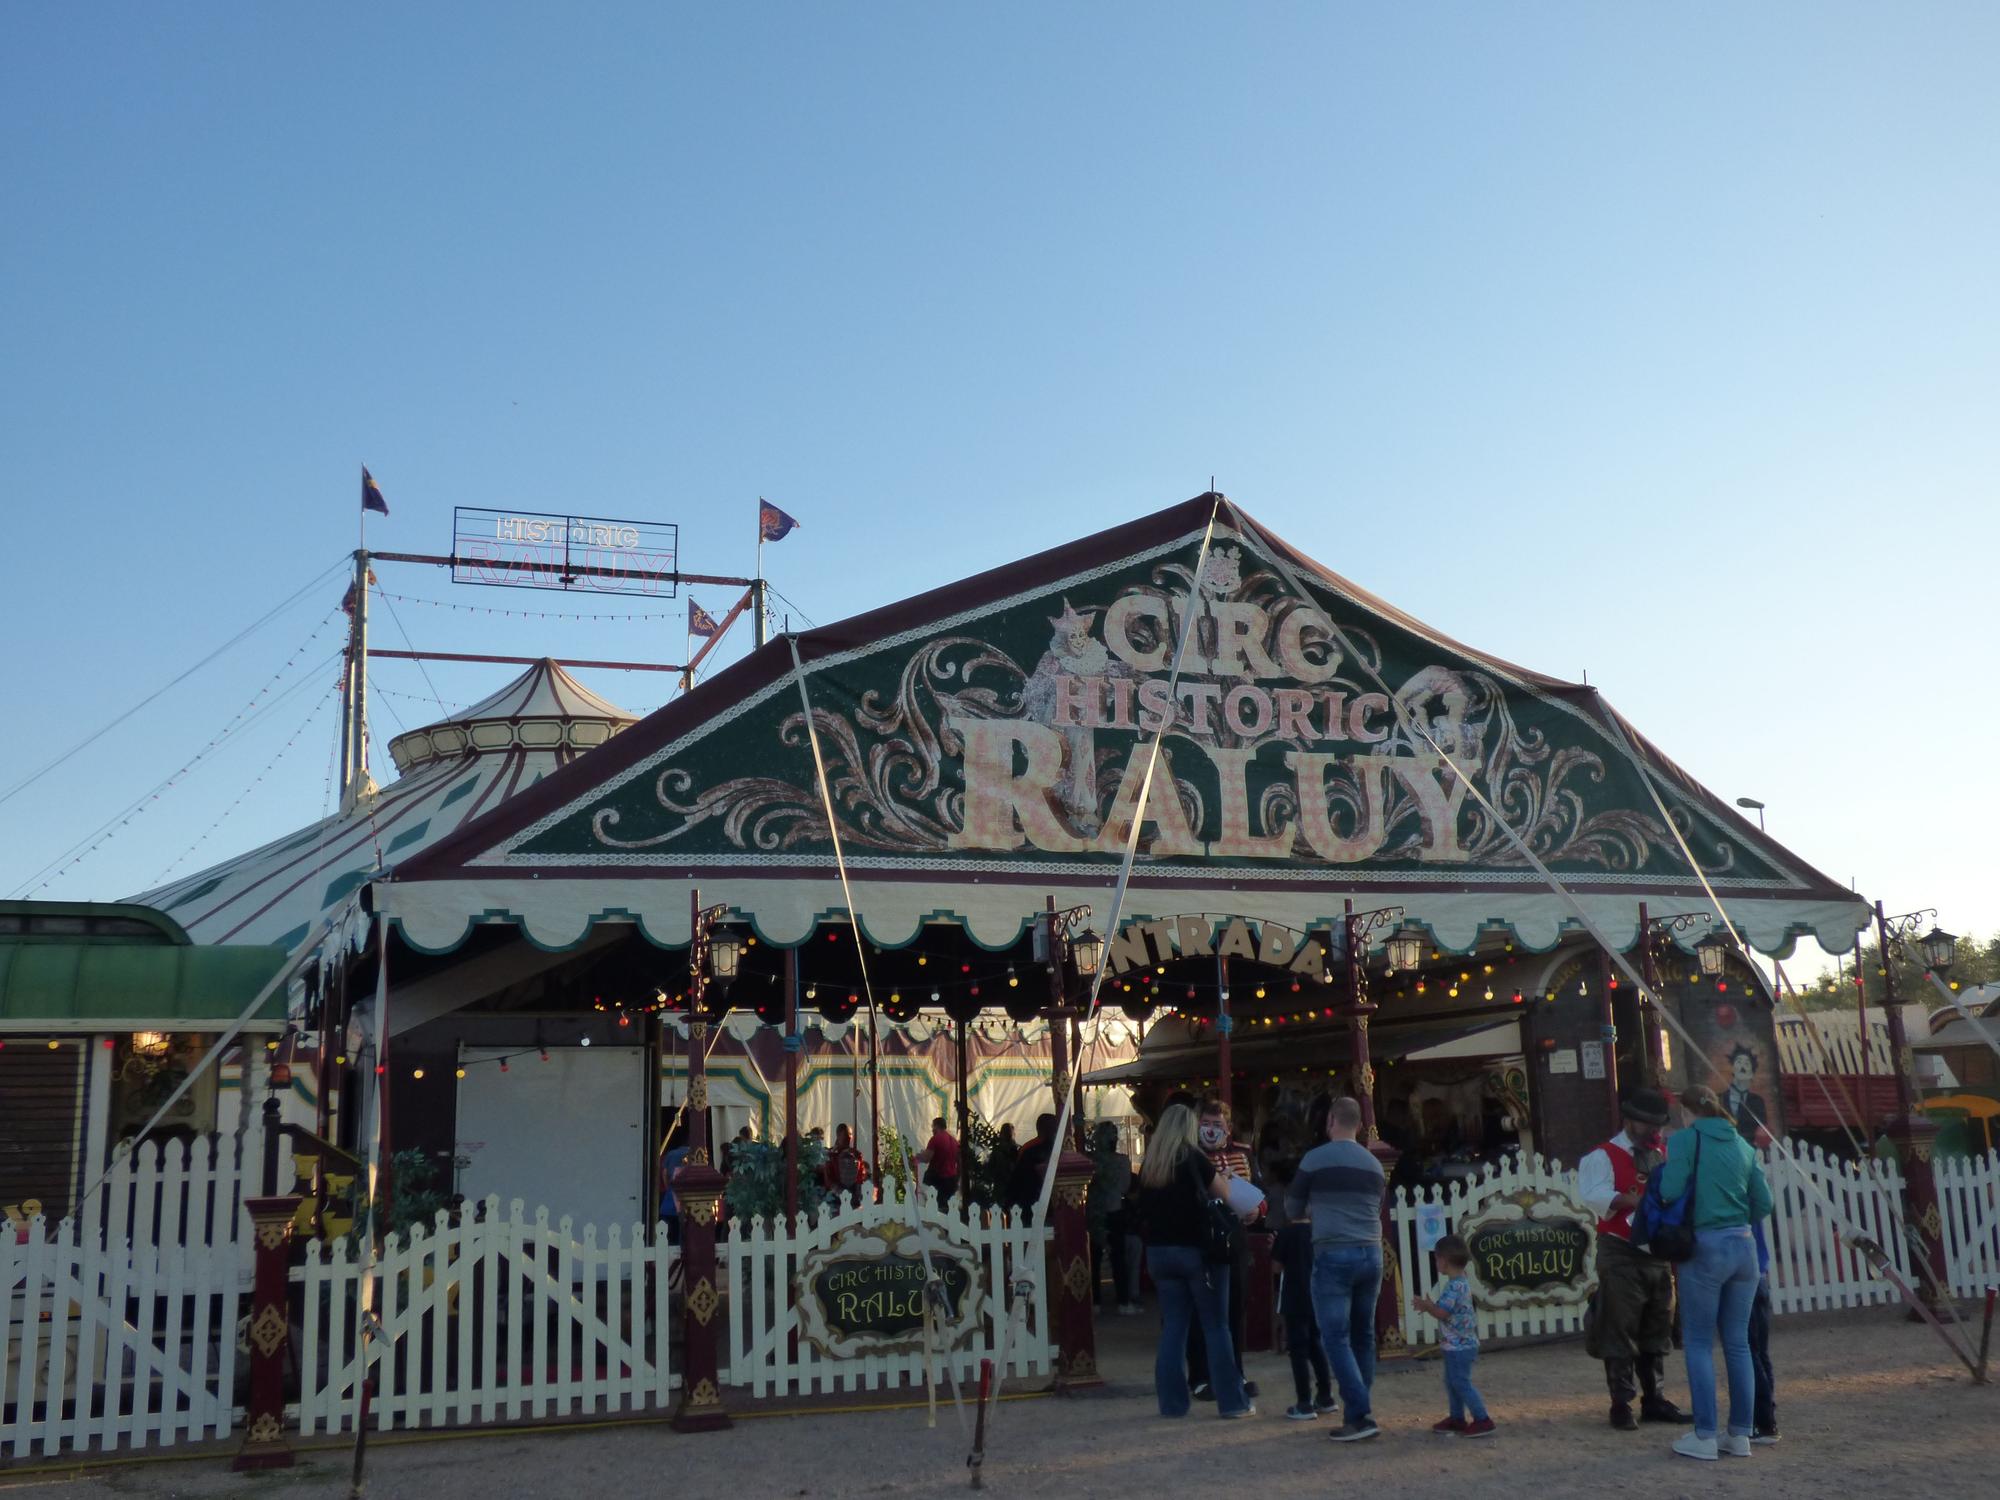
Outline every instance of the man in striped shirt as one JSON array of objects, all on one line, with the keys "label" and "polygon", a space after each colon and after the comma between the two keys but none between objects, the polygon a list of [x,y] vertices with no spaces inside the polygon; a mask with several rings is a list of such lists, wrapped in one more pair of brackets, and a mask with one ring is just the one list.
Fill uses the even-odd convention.
[{"label": "man in striped shirt", "polygon": [[1376,1352],[1376,1311],[1383,1275],[1381,1210],[1387,1182],[1381,1164],[1359,1140],[1363,1112],[1355,1098],[1335,1099],[1328,1115],[1327,1141],[1305,1154],[1285,1198],[1291,1218],[1310,1216],[1314,1258],[1312,1287],[1321,1340],[1339,1385],[1345,1421],[1330,1437],[1336,1442],[1352,1442],[1375,1438],[1380,1431],[1372,1415],[1371,1394]]}]

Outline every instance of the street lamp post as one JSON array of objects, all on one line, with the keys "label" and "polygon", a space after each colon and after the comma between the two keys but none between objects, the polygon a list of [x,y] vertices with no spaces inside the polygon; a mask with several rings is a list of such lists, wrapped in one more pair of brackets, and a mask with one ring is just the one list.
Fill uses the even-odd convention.
[{"label": "street lamp post", "polygon": [[[1363,1115],[1361,1142],[1374,1152],[1380,1145],[1373,1098],[1374,1080],[1369,1038],[1369,1019],[1376,1008],[1367,997],[1366,959],[1368,938],[1376,931],[1402,920],[1403,912],[1399,906],[1356,913],[1351,900],[1344,902],[1344,939],[1347,962],[1350,1063],[1357,1097]],[[1408,957],[1410,934],[1399,930],[1389,941],[1392,966],[1396,957]]]},{"label": "street lamp post", "polygon": [[[1949,1300],[1949,1281],[1942,1234],[1942,1221],[1932,1163],[1937,1126],[1917,1109],[1905,1029],[1895,986],[1895,958],[1914,945],[1925,968],[1939,973],[1948,970],[1955,956],[1955,939],[1935,925],[1936,911],[1927,909],[1888,918],[1879,900],[1874,906],[1880,949],[1886,1023],[1894,1067],[1897,1113],[1887,1126],[1902,1166],[1905,1227],[1929,1274],[1916,1287],[1917,1294],[1932,1311],[1944,1310]],[[1931,920],[1931,932],[1917,936],[1927,918]]]},{"label": "street lamp post", "polygon": [[[1654,1001],[1651,1009],[1641,999],[1641,1022],[1647,1062],[1645,1083],[1654,1088],[1664,1088],[1667,1070],[1664,1032],[1657,1009],[1665,1004],[1658,962],[1661,955],[1677,947],[1673,934],[1689,932],[1698,924],[1708,924],[1713,918],[1706,912],[1686,912],[1651,918],[1644,902],[1639,906],[1641,971],[1647,989]],[[1726,955],[1719,946],[1711,953],[1707,942],[1697,946],[1697,960],[1704,973],[1719,973]]]},{"label": "street lamp post", "polygon": [[1035,959],[1048,967],[1049,1006],[1046,1013],[1052,1066],[1052,1091],[1056,1113],[1060,1115],[1068,1091],[1071,1054],[1069,1026],[1074,1014],[1067,992],[1066,969],[1073,962],[1079,977],[1087,980],[1096,974],[1104,952],[1103,940],[1085,926],[1092,910],[1086,904],[1058,911],[1051,896],[1042,920],[1035,930]]}]

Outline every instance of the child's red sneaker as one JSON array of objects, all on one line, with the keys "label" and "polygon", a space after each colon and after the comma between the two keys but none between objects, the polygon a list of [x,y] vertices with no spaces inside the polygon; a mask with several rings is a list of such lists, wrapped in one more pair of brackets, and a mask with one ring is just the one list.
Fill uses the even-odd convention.
[{"label": "child's red sneaker", "polygon": [[1461,1435],[1469,1438],[1489,1436],[1496,1430],[1496,1424],[1492,1419],[1486,1418],[1473,1421],[1465,1425],[1461,1430]]},{"label": "child's red sneaker", "polygon": [[1467,1424],[1464,1418],[1448,1418],[1433,1424],[1432,1431],[1437,1434],[1444,1435],[1459,1435],[1467,1430]]}]

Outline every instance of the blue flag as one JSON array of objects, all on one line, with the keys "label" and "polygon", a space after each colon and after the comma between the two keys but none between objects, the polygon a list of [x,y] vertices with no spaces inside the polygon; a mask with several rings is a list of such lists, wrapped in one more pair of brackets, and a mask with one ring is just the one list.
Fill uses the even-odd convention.
[{"label": "blue flag", "polygon": [[688,600],[688,632],[691,636],[707,639],[714,639],[720,632],[720,627],[716,620],[690,596]]},{"label": "blue flag", "polygon": [[362,471],[362,510],[378,512],[386,517],[389,513],[389,509],[377,483],[364,465]]},{"label": "blue flag", "polygon": [[759,504],[759,526],[760,540],[773,541],[781,540],[800,524],[795,518],[760,497]]}]

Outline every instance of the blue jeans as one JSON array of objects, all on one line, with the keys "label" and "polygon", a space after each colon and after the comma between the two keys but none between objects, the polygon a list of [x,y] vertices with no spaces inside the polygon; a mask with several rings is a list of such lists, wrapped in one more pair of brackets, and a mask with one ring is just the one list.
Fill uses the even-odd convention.
[{"label": "blue jeans", "polygon": [[1154,1282],[1162,1314],[1161,1336],[1156,1357],[1156,1395],[1162,1417],[1182,1417],[1190,1410],[1191,1394],[1185,1369],[1190,1328],[1198,1318],[1202,1328],[1208,1360],[1208,1376],[1221,1416],[1232,1416],[1250,1406],[1237,1365],[1226,1314],[1230,1267],[1205,1264],[1199,1251],[1190,1246],[1154,1245],[1147,1247],[1147,1268]]},{"label": "blue jeans", "polygon": [[1465,1420],[1469,1415],[1472,1421],[1488,1421],[1488,1413],[1472,1380],[1472,1372],[1479,1355],[1475,1347],[1461,1350],[1449,1349],[1442,1351],[1444,1375],[1449,1404],[1449,1416],[1453,1421]]},{"label": "blue jeans", "polygon": [[1751,1311],[1760,1280],[1753,1237],[1747,1225],[1697,1230],[1695,1255],[1682,1265],[1679,1277],[1681,1324],[1696,1436],[1716,1438],[1719,1420],[1713,1343],[1720,1334],[1728,1375],[1730,1404],[1728,1430],[1732,1436],[1749,1436],[1753,1422],[1754,1378],[1748,1335]]},{"label": "blue jeans", "polygon": [[1336,1377],[1346,1421],[1355,1422],[1371,1415],[1370,1389],[1376,1369],[1376,1310],[1383,1272],[1381,1245],[1333,1245],[1315,1249],[1312,1291],[1322,1342]]}]

